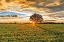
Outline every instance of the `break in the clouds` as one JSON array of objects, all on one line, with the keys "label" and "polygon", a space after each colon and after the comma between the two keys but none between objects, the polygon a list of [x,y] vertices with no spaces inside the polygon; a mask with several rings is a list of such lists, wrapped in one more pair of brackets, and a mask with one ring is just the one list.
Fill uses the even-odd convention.
[{"label": "break in the clouds", "polygon": [[11,10],[9,9],[14,10],[14,7],[19,7],[17,9],[15,8],[16,11],[19,11],[24,9],[25,8],[29,8],[30,10],[30,8],[37,11],[38,10],[39,11],[52,12],[64,11],[64,0],[0,0],[0,10]]}]

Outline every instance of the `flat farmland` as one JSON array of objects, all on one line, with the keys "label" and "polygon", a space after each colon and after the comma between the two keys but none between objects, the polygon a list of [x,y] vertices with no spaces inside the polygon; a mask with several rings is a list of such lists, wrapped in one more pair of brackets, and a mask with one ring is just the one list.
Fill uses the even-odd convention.
[{"label": "flat farmland", "polygon": [[35,24],[37,25],[33,24],[0,24],[0,42],[64,42],[64,24]]}]

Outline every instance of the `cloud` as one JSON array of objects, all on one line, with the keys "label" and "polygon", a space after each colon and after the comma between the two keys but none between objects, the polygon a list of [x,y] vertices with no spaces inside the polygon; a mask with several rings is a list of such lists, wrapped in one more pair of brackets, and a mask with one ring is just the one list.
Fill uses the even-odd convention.
[{"label": "cloud", "polygon": [[[64,9],[64,0],[0,0],[0,10],[9,10],[10,9],[14,11],[13,9],[17,10],[21,10],[25,8],[30,8],[28,9],[33,8],[34,8],[35,11],[44,11],[48,13],[53,12],[63,11]],[[14,7],[21,7],[19,9],[15,9]]]}]

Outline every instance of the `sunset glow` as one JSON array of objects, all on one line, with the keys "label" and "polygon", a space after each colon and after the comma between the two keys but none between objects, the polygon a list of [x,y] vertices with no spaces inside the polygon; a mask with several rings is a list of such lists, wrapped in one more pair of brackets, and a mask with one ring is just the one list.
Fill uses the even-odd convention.
[{"label": "sunset glow", "polygon": [[[51,1],[51,0],[45,0],[45,1],[44,0],[0,0],[0,15],[11,15],[11,14],[14,15],[14,14],[18,15],[19,18],[21,18],[21,19],[18,19],[20,21],[22,20],[23,22],[26,22],[27,21],[27,22],[30,22],[30,20],[29,19],[31,15],[34,14],[34,13],[41,14],[43,18],[43,19],[45,21],[45,20],[56,20],[56,22],[58,21],[59,22],[59,20],[60,20],[61,22],[64,21],[63,19],[64,19],[64,16],[63,13],[64,13],[64,1],[63,0],[53,0]],[[61,17],[62,19],[59,19]],[[23,21],[23,20],[26,20],[26,21]],[[24,15],[23,15],[24,14]],[[5,19],[6,20],[6,19]],[[23,19],[23,20],[22,19]],[[34,22],[33,23],[34,23]]]},{"label": "sunset glow", "polygon": [[35,23],[34,21],[33,24]]},{"label": "sunset glow", "polygon": [[0,0],[0,42],[64,42],[64,0]]}]

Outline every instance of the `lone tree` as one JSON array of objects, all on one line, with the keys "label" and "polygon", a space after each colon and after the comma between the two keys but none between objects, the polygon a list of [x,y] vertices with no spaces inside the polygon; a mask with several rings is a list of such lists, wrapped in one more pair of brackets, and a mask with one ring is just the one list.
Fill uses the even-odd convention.
[{"label": "lone tree", "polygon": [[37,23],[42,23],[43,19],[41,15],[39,14],[35,14],[37,13],[33,14],[34,15],[30,16],[30,21]]}]

